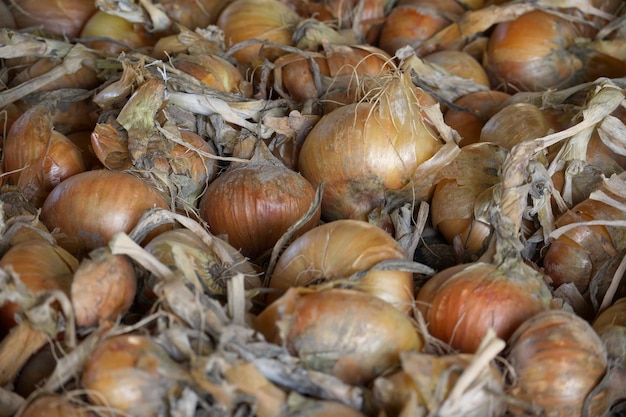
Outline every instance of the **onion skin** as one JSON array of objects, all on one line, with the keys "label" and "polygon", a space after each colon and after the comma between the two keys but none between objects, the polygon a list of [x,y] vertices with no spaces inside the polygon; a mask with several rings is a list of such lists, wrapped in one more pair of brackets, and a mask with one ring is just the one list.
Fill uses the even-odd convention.
[{"label": "onion skin", "polygon": [[322,201],[322,220],[329,221],[344,219],[366,220],[373,209],[384,207],[386,195],[390,190],[398,190],[410,183],[417,167],[433,156],[442,145],[436,133],[427,123],[420,110],[420,103],[428,103],[430,97],[415,90],[407,76],[397,80],[393,80],[376,103],[362,102],[342,106],[324,115],[315,125],[306,137],[299,154],[298,167],[304,177],[317,187],[321,182],[325,183]]},{"label": "onion skin", "polygon": [[264,335],[266,340],[278,344],[284,344],[292,354],[299,357],[306,367],[334,375],[349,384],[362,385],[369,383],[376,377],[398,365],[400,352],[421,349],[423,342],[407,315],[387,303],[372,295],[359,291],[344,289],[332,289],[321,291],[299,288],[290,288],[284,295],[269,306],[253,320],[253,327]]},{"label": "onion skin", "polygon": [[117,232],[129,233],[146,210],[156,207],[165,209],[169,208],[167,201],[155,190],[140,179],[128,173],[105,170],[96,170],[77,174],[60,183],[47,197],[42,207],[42,222],[51,230],[58,229],[60,234],[57,239],[60,245],[71,253],[80,258],[93,249],[106,245],[111,237]]},{"label": "onion skin", "polygon": [[[584,401],[600,381],[607,370],[607,358],[604,345],[589,323],[572,313],[564,310],[551,310],[536,315],[521,325],[510,339],[510,348],[505,357],[513,367],[516,377],[516,383],[509,393],[516,398],[542,408],[547,417],[581,416],[583,412]],[[591,401],[591,406],[586,415],[603,415],[607,410],[607,398],[600,394]]]},{"label": "onion skin", "polygon": [[81,381],[82,387],[86,390],[89,401],[95,405],[110,407],[124,413],[138,417],[157,417],[166,412],[171,396],[175,396],[182,390],[181,379],[187,378],[182,369],[169,357],[164,349],[148,336],[125,334],[108,339],[99,344],[87,361],[83,370]]},{"label": "onion skin", "polygon": [[[11,267],[19,275],[21,280],[30,291],[35,294],[46,291],[61,291],[69,296],[73,274],[78,267],[78,260],[69,253],[60,247],[54,246],[45,240],[30,240],[12,246],[0,259],[0,268]],[[4,334],[17,324],[14,316],[20,309],[18,305],[11,301],[7,301],[0,308],[0,333]]]},{"label": "onion skin", "polygon": [[43,416],[50,417],[89,417],[92,415],[86,407],[75,404],[70,401],[70,397],[65,394],[46,394],[31,401],[19,415],[21,417],[39,417]]},{"label": "onion skin", "polygon": [[416,298],[417,306],[426,320],[430,334],[462,353],[475,353],[489,328],[493,328],[498,337],[506,341],[521,323],[538,313],[551,308],[552,295],[550,290],[539,273],[519,260],[511,259],[497,267],[494,263],[480,261],[473,263],[454,266],[443,270],[431,278],[419,291]]},{"label": "onion skin", "polygon": [[[406,255],[398,243],[386,231],[375,225],[361,221],[344,219],[320,225],[305,233],[288,246],[278,259],[268,287],[284,292],[290,287],[311,285],[329,281],[345,279],[358,272],[367,270],[383,260],[406,259]],[[369,272],[354,284],[354,288],[374,295],[394,305],[403,311],[411,311],[414,297],[412,273],[398,270],[381,270]],[[270,296],[268,300],[276,299]]]},{"label": "onion skin", "polygon": [[619,298],[610,306],[598,315],[592,323],[592,327],[600,337],[604,344],[607,350],[608,359],[612,362],[618,363],[621,367],[626,368],[626,298]]},{"label": "onion skin", "polygon": [[97,10],[95,2],[91,1],[75,0],[20,0],[11,8],[19,30],[33,26],[41,26],[46,30],[59,35],[64,35],[70,38],[76,37],[80,32],[85,23]]}]

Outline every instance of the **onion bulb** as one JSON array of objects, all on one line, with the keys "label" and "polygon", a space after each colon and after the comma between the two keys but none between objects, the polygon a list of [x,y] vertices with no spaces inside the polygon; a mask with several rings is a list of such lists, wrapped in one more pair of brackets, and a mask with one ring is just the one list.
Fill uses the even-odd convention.
[{"label": "onion bulb", "polygon": [[251,87],[247,81],[245,81],[241,73],[237,67],[225,59],[217,55],[207,54],[179,54],[171,61],[174,67],[192,76],[212,88],[216,90],[228,93],[239,94],[245,97],[251,97]]},{"label": "onion bulb", "polygon": [[424,56],[424,60],[437,66],[443,69],[450,75],[472,80],[478,85],[489,87],[491,83],[486,72],[481,63],[476,60],[473,56],[466,52],[454,50],[441,50]]},{"label": "onion bulb", "polygon": [[41,213],[43,222],[49,229],[58,231],[58,239],[60,246],[79,257],[98,247],[106,245],[111,237],[117,232],[130,232],[145,211],[153,207],[166,208],[170,207],[164,197],[144,181],[128,173],[105,170],[96,170],[81,173],[68,178],[53,189],[44,202]]},{"label": "onion bulb", "polygon": [[[279,257],[269,283],[269,287],[283,292],[291,287],[318,284],[325,282],[346,280],[354,274],[366,271],[385,260],[405,260],[406,256],[399,244],[386,231],[375,225],[363,221],[344,219],[320,225],[308,231],[291,243]],[[353,282],[355,289],[365,291],[386,301],[407,312],[412,310],[414,296],[412,272],[382,269],[369,271],[358,280]]]},{"label": "onion bulb", "polygon": [[154,417],[163,415],[170,409],[169,401],[182,394],[183,384],[188,378],[186,372],[168,356],[167,352],[150,337],[145,335],[125,334],[108,338],[100,343],[87,360],[82,373],[81,384],[86,391],[89,402],[98,406],[105,406],[120,413],[140,417]]},{"label": "onion bulb", "polygon": [[[389,193],[403,188],[416,186],[413,177],[418,167],[434,155],[443,146],[439,136],[422,111],[422,105],[433,103],[431,97],[413,85],[409,74],[401,73],[379,78],[384,84],[372,99],[339,107],[324,115],[314,126],[306,137],[299,154],[298,170],[316,187],[325,182],[322,203],[322,219],[329,221],[340,219],[352,219],[367,220],[369,213],[378,208],[383,208]],[[425,184],[428,194],[433,184]]]},{"label": "onion bulb", "polygon": [[[241,250],[244,255],[254,259],[271,249],[292,225],[307,213],[315,198],[315,189],[303,176],[288,168],[271,153],[263,141],[258,141],[255,146],[254,156],[247,162],[234,163],[211,183],[202,197],[199,206],[199,214],[208,224],[213,234],[226,236],[228,243]],[[303,233],[317,225],[320,215],[319,211],[299,229],[298,234]]]},{"label": "onion bulb", "polygon": [[89,417],[92,415],[86,406],[72,402],[71,397],[66,393],[62,394],[47,394],[37,397],[28,403],[21,413],[19,413],[19,417],[39,417],[43,416],[52,417]]},{"label": "onion bulb", "polygon": [[517,399],[541,408],[544,415],[552,417],[590,415],[604,415],[608,408],[607,399],[602,393],[596,396],[594,390],[607,371],[607,358],[604,345],[589,323],[569,311],[561,310],[552,310],[540,313],[524,322],[509,339],[510,347],[506,357],[513,369],[515,378],[510,394]]},{"label": "onion bulb", "polygon": [[462,353],[475,353],[488,330],[492,328],[500,339],[507,341],[512,334],[524,321],[540,312],[550,309],[552,305],[552,294],[541,273],[517,258],[512,257],[497,265],[492,262],[477,261],[473,263],[458,265],[441,271],[429,279],[419,291],[416,298],[418,308],[427,322],[430,334]]},{"label": "onion bulb", "polygon": [[305,367],[333,375],[349,384],[358,385],[368,384],[375,378],[399,365],[401,352],[422,349],[423,341],[407,315],[381,299],[365,292],[346,289],[317,290],[295,287],[290,289],[255,318],[252,326],[264,335],[267,341],[286,346],[290,353],[300,358]]},{"label": "onion bulb", "polygon": [[76,37],[80,32],[85,23],[97,10],[95,2],[91,1],[75,0],[10,0],[11,7],[18,28],[22,29],[34,26],[41,26],[47,31],[70,38]]},{"label": "onion bulb", "polygon": [[[293,46],[292,36],[296,25],[300,19],[296,12],[283,3],[277,0],[234,0],[224,8],[217,21],[217,26],[224,31],[225,41],[228,46],[233,46],[246,41],[267,41],[281,45]],[[235,51],[231,54],[241,65],[255,67],[263,63],[265,59],[272,62],[287,52],[278,47],[261,45],[261,43],[255,43]]]},{"label": "onion bulb", "polygon": [[91,16],[85,24],[80,33],[81,42],[91,48],[105,52],[114,54],[135,49],[147,48],[153,45],[156,40],[144,27],[139,24],[131,22],[121,17],[99,10]]},{"label": "onion bulb", "polygon": [[603,342],[607,350],[608,359],[626,368],[626,298],[619,298],[610,306],[599,314],[593,321],[592,326]]}]

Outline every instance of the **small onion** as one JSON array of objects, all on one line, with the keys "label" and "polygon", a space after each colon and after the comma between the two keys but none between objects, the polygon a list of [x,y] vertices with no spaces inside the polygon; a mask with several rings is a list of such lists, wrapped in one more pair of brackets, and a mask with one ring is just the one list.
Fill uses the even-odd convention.
[{"label": "small onion", "polygon": [[382,86],[377,95],[370,100],[339,107],[324,115],[314,126],[306,137],[299,154],[298,169],[315,187],[325,182],[322,203],[322,220],[329,221],[347,218],[365,220],[374,209],[383,208],[389,192],[413,184],[413,176],[419,166],[433,156],[443,146],[438,135],[422,112],[422,105],[430,104],[435,100],[421,90],[415,88],[408,74],[393,75],[381,78]]},{"label": "small onion", "polygon": [[[506,356],[514,371],[515,383],[509,393],[515,398],[541,408],[544,415],[550,417],[590,415],[603,415],[607,410],[606,397],[602,394],[595,396],[594,390],[607,371],[607,360],[606,351],[602,342],[589,323],[572,313],[564,310],[550,310],[538,314],[524,322],[510,338],[510,348]],[[590,395],[589,409],[584,410],[585,402]]]},{"label": "small onion", "polygon": [[168,203],[156,190],[140,179],[128,173],[105,170],[96,170],[77,174],[67,179],[54,188],[44,202],[41,213],[43,222],[50,230],[58,229],[58,239],[60,246],[79,257],[98,247],[106,245],[110,238],[117,232],[130,232],[144,212],[152,207],[168,208]]},{"label": "small onion", "polygon": [[[269,283],[269,287],[284,292],[290,287],[311,285],[329,281],[346,279],[359,272],[366,271],[382,261],[406,259],[406,255],[398,243],[385,231],[379,227],[363,221],[343,219],[321,225],[310,230],[291,243],[279,257]],[[398,270],[371,270],[354,283],[354,288],[376,296],[407,312],[412,309],[414,295],[412,273]]]},{"label": "small onion", "polygon": [[419,291],[416,298],[418,308],[427,322],[429,331],[432,335],[462,353],[475,353],[489,328],[493,328],[498,337],[506,341],[521,323],[538,313],[550,309],[552,302],[552,294],[541,273],[516,258],[511,258],[499,265],[482,261],[454,266],[443,270],[429,279]]},{"label": "small onion", "polygon": [[[252,158],[248,162],[234,163],[209,185],[199,204],[199,214],[208,224],[215,235],[225,235],[229,244],[242,251],[244,255],[254,259],[271,249],[292,225],[307,213],[315,198],[315,189],[304,177],[287,167],[271,154],[264,142],[258,141]],[[320,215],[319,211],[299,229],[298,234],[303,233],[317,225]]]},{"label": "small onion", "polygon": [[251,87],[247,81],[245,81],[241,73],[237,67],[225,59],[217,55],[206,54],[196,55],[179,54],[171,61],[174,67],[192,76],[212,88],[223,92],[239,94],[245,97],[251,97]]},{"label": "small onion", "polygon": [[252,326],[264,335],[268,341],[286,346],[292,354],[300,358],[306,367],[333,375],[350,384],[367,384],[375,378],[399,365],[401,352],[422,349],[423,342],[409,317],[388,303],[370,294],[355,290],[341,289],[315,290],[295,287],[290,289],[255,318]]},{"label": "small onion", "polygon": [[490,80],[483,66],[473,56],[466,52],[454,50],[442,50],[424,56],[424,60],[444,69],[450,75],[473,80],[476,84],[490,87]]},{"label": "small onion", "polygon": [[39,417],[43,416],[50,417],[89,417],[92,415],[86,406],[78,404],[78,402],[74,403],[67,393],[62,394],[47,394],[37,397],[30,402],[19,415],[21,417]]},{"label": "small onion", "polygon": [[144,48],[152,46],[156,41],[153,37],[144,27],[139,24],[130,22],[124,18],[99,10],[93,14],[85,24],[80,33],[81,42],[91,48],[110,53],[118,53],[131,50]]},{"label": "small onion", "polygon": [[130,259],[123,255],[113,255],[108,247],[103,247],[93,250],[88,257],[83,258],[73,277],[71,288],[71,297],[75,313],[75,321],[78,326],[94,326],[105,320],[115,321],[129,309],[133,303],[137,288],[137,276]]},{"label": "small onion", "polygon": [[180,395],[183,388],[182,382],[188,378],[183,369],[169,357],[166,351],[149,336],[129,334],[112,337],[100,343],[92,353],[85,364],[81,379],[81,385],[85,389],[90,403],[100,406],[105,406],[124,414],[139,417],[154,417],[163,415],[169,408],[169,401]]},{"label": "small onion", "polygon": [[530,140],[545,136],[549,132],[552,127],[550,121],[539,107],[530,103],[514,103],[505,106],[499,111],[489,118],[481,130],[480,139],[481,142],[491,142],[510,150],[516,145],[526,140]]}]

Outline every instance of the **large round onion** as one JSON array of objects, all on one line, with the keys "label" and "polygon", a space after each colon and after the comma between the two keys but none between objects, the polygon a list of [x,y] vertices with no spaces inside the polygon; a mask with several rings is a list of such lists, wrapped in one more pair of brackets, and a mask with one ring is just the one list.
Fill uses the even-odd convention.
[{"label": "large round onion", "polygon": [[285,345],[291,353],[299,357],[306,367],[331,374],[350,384],[366,384],[385,372],[399,365],[401,351],[421,350],[423,342],[408,316],[388,303],[370,294],[348,289],[311,290],[299,287],[289,289],[285,295],[273,303],[257,316],[253,324],[254,328],[262,333],[268,341]]},{"label": "large round onion", "polygon": [[[290,244],[279,258],[270,280],[269,287],[285,292],[289,287],[304,286],[330,281],[346,279],[356,273],[370,269],[381,261],[406,259],[406,255],[398,243],[385,231],[379,227],[364,221],[345,219],[320,225],[307,232]],[[410,311],[413,304],[413,284],[412,273],[398,270],[373,270],[368,272],[354,284],[354,288],[370,293],[393,304],[404,311]]]},{"label": "large round onion", "polygon": [[380,91],[375,99],[342,106],[324,115],[307,135],[299,154],[298,169],[315,186],[325,182],[322,204],[322,218],[327,221],[346,218],[365,220],[373,209],[384,208],[387,192],[400,189],[410,183],[417,168],[436,153],[442,144],[437,134],[421,111],[421,105],[432,103],[430,96],[414,87],[410,78],[407,74],[392,78]]},{"label": "large round onion", "polygon": [[145,211],[153,207],[168,208],[168,203],[160,194],[140,179],[128,173],[105,170],[95,170],[75,175],[60,183],[47,197],[42,208],[42,221],[51,230],[57,230],[59,244],[70,252],[80,257],[97,247],[104,246],[116,232],[130,232]]},{"label": "large round onion", "polygon": [[[506,357],[513,367],[515,380],[511,393],[515,398],[542,408],[543,415],[558,417],[588,415],[603,415],[607,410],[607,397],[601,394],[594,398],[592,392],[607,371],[607,358],[604,345],[589,323],[572,313],[564,310],[550,310],[536,315],[524,322],[510,338],[510,349]],[[583,414],[586,398],[592,396],[588,409]]]},{"label": "large round onion", "polygon": [[41,26],[45,29],[53,33],[66,36],[70,38],[75,37],[79,34],[83,26],[88,19],[97,9],[94,1],[74,0],[11,0],[12,11],[18,28],[22,29],[34,26]]}]

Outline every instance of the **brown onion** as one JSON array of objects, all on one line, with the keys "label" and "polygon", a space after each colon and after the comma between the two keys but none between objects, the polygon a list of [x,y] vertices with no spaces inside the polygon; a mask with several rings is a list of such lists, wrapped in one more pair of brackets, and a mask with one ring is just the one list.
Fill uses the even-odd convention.
[{"label": "brown onion", "polygon": [[524,141],[542,137],[548,133],[552,127],[550,121],[539,107],[530,103],[514,103],[505,106],[499,111],[489,118],[481,130],[480,139],[481,142],[489,142],[497,144],[509,150],[518,144]]},{"label": "brown onion", "polygon": [[300,288],[290,288],[284,295],[269,306],[254,319],[253,327],[263,334],[268,341],[286,346],[292,354],[300,358],[305,367],[331,374],[350,384],[366,384],[399,364],[401,352],[422,349],[423,342],[408,316],[388,303],[370,294],[359,291],[343,289],[316,290]]},{"label": "brown onion", "polygon": [[487,73],[481,64],[473,56],[466,52],[454,50],[443,50],[424,55],[424,60],[444,69],[450,75],[472,80],[477,84],[489,87],[490,83]]},{"label": "brown onion", "polygon": [[[539,408],[544,415],[552,417],[590,415],[604,415],[608,408],[607,399],[601,392],[597,397],[594,390],[607,371],[607,358],[604,345],[589,323],[572,313],[564,310],[552,310],[538,314],[524,322],[510,338],[510,348],[506,356],[514,370],[514,384],[510,392],[513,397]],[[524,415],[520,411],[515,415]]]},{"label": "brown onion", "polygon": [[110,53],[118,53],[135,49],[145,48],[153,45],[156,40],[144,27],[139,24],[130,22],[124,18],[99,10],[93,14],[85,24],[80,33],[81,42],[91,48]]},{"label": "brown onion", "polygon": [[169,357],[166,351],[149,336],[143,335],[125,334],[112,337],[100,343],[92,353],[85,364],[81,379],[81,385],[85,389],[90,403],[100,406],[105,406],[120,413],[141,417],[154,417],[162,415],[169,409],[169,401],[181,395],[183,387],[182,382],[188,378],[182,367]]},{"label": "brown onion", "polygon": [[[278,259],[269,283],[269,287],[283,292],[291,287],[315,284],[332,281],[339,281],[350,278],[354,274],[366,271],[385,260],[406,260],[406,255],[398,243],[386,231],[375,225],[362,221],[345,219],[323,224],[312,229],[305,233],[288,246]],[[414,297],[412,273],[407,271],[382,269],[369,271],[354,283],[354,288],[374,295],[394,305],[403,311],[411,311]]]},{"label": "brown onion", "polygon": [[[315,198],[315,189],[304,177],[288,168],[271,154],[264,142],[258,140],[253,157],[248,162],[234,163],[209,185],[199,204],[199,214],[209,225],[212,233],[216,235],[225,235],[229,244],[242,251],[244,255],[255,259],[272,248],[285,232],[309,210]],[[299,229],[298,234],[303,233],[317,225],[320,215],[319,211]]]},{"label": "brown onion", "polygon": [[78,35],[88,18],[96,12],[96,7],[95,2],[90,1],[76,0],[71,1],[63,0],[11,0],[12,11],[16,21],[17,27],[21,29],[33,26],[41,26],[46,30],[59,35],[63,35],[72,38]]},{"label": "brown onion", "polygon": [[83,258],[73,277],[71,288],[71,297],[74,308],[76,325],[81,326],[94,326],[105,320],[115,321],[128,311],[134,300],[137,288],[137,277],[134,267],[129,258],[123,255],[113,255],[108,247],[101,247],[90,252],[89,257]]},{"label": "brown onion", "polygon": [[[384,207],[388,193],[413,185],[413,176],[420,165],[433,156],[443,146],[438,135],[422,112],[422,105],[432,103],[430,95],[414,87],[409,76],[401,74],[380,80],[385,84],[371,100],[342,106],[324,115],[315,125],[306,137],[299,154],[298,169],[314,186],[325,183],[322,204],[322,218],[327,221],[346,218],[366,220],[371,210]],[[421,198],[413,194],[413,198]]]},{"label": "brown onion", "polygon": [[616,300],[613,304],[599,314],[593,321],[592,326],[603,342],[607,350],[608,360],[613,361],[623,367],[626,367],[626,298],[621,298]]},{"label": "brown onion", "polygon": [[[234,46],[242,42],[255,40],[262,41],[268,41],[281,45],[293,45],[292,38],[293,31],[300,18],[293,10],[283,3],[277,0],[235,0],[226,6],[217,20],[217,25],[224,31],[225,39],[227,46]],[[263,63],[264,58],[272,62],[287,52],[277,47],[263,45],[259,43],[247,46],[232,53],[232,55],[241,65],[254,67]]]},{"label": "brown onion", "polygon": [[512,257],[497,265],[491,262],[478,261],[473,263],[454,266],[443,270],[429,279],[419,291],[416,298],[418,308],[422,313],[428,325],[428,329],[431,335],[448,344],[454,349],[464,353],[475,353],[490,327],[494,329],[497,336],[506,341],[521,323],[538,313],[551,308],[552,294],[541,273],[516,258]]},{"label": "brown onion", "polygon": [[77,174],[60,183],[48,196],[43,204],[41,213],[44,224],[51,230],[57,229],[59,244],[70,252],[80,257],[97,247],[104,246],[116,232],[130,232],[144,212],[152,207],[169,208],[168,203],[156,190],[140,179],[128,173],[105,170],[96,170]]},{"label": "brown onion", "polygon": [[[19,276],[24,285],[34,294],[46,291],[61,291],[69,296],[72,279],[74,273],[78,267],[78,260],[62,248],[43,240],[32,240],[14,244],[0,259],[0,268],[11,267]],[[20,309],[19,305],[11,301],[7,301],[0,308],[0,333],[5,333],[17,324],[15,315]]]},{"label": "brown onion", "polygon": [[67,392],[62,394],[47,394],[36,398],[29,402],[19,415],[21,417],[39,417],[43,416],[52,417],[89,417],[92,415],[86,406],[78,404],[78,402],[74,403]]},{"label": "brown onion", "polygon": [[233,64],[217,55],[204,54],[200,55],[195,55],[179,54],[171,61],[174,67],[192,76],[212,88],[223,92],[240,94],[245,97],[251,97],[251,87],[247,81],[245,81],[240,71]]}]

